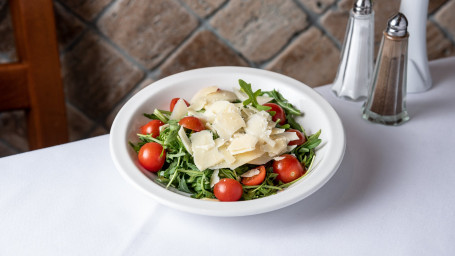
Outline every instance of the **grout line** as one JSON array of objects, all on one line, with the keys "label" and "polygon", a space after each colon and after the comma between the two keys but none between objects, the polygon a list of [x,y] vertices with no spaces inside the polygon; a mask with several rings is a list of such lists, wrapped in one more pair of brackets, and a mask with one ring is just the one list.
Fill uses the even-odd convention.
[{"label": "grout line", "polygon": [[451,41],[452,45],[454,45],[455,47],[455,39],[451,34],[451,33],[447,31],[447,29],[438,23],[434,16],[435,15],[430,15],[427,20],[430,20],[442,33],[445,37],[446,38],[450,41]]},{"label": "grout line", "polygon": [[93,21],[90,21],[91,23],[96,24],[102,16],[104,16],[105,13],[108,12],[109,9],[118,2],[121,0],[113,0],[103,8],[92,20]]},{"label": "grout line", "polygon": [[297,0],[293,0],[294,3],[308,15],[309,23],[317,28],[334,43],[338,50],[341,50],[342,46],[340,42],[329,32],[319,23],[320,18],[327,12],[339,3],[335,2],[331,5],[326,8],[325,11],[320,14],[316,14],[310,10]]},{"label": "grout line", "polygon": [[[251,61],[247,58],[240,52],[226,39],[220,35],[219,35],[218,31],[209,24],[211,18],[216,15],[217,12],[229,4],[229,1],[226,1],[222,4],[215,10],[209,15],[205,18],[200,17],[188,6],[183,2],[180,0],[178,0],[181,4],[186,10],[188,12],[197,18],[200,24],[198,31],[207,30],[213,33],[217,38],[219,40],[224,44],[251,67],[258,67],[255,63]],[[176,50],[174,51],[177,51],[177,47]]]}]

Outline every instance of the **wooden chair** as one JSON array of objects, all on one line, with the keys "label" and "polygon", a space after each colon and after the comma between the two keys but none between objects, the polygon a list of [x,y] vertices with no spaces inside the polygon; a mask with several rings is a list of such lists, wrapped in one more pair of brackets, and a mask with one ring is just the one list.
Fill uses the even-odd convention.
[{"label": "wooden chair", "polygon": [[52,0],[9,0],[10,8],[14,30],[17,57],[19,61],[14,63],[0,64],[0,111],[26,109],[28,133],[28,138],[30,149],[35,149],[60,144],[68,141],[68,135],[63,86],[61,78],[58,48]]}]

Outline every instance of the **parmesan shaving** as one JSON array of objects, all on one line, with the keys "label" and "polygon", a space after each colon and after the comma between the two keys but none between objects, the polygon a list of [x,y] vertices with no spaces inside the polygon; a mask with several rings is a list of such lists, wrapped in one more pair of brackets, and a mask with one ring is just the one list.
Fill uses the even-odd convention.
[{"label": "parmesan shaving", "polygon": [[248,171],[241,175],[239,176],[242,177],[252,177],[259,174],[261,172],[257,169],[252,169]]},{"label": "parmesan shaving", "polygon": [[184,129],[182,125],[179,130],[178,134],[186,150],[192,155],[193,155],[192,146],[191,148],[191,143],[187,135],[186,134]]}]

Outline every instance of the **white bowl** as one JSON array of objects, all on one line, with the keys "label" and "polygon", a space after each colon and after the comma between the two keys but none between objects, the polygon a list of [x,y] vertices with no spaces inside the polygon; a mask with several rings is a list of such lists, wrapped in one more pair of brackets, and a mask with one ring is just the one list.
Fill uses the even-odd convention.
[{"label": "white bowl", "polygon": [[[112,126],[110,136],[110,149],[112,157],[116,166],[124,178],[162,204],[184,211],[203,215],[222,216],[240,216],[262,213],[285,207],[305,198],[320,188],[333,176],[340,164],[344,154],[345,146],[345,134],[340,118],[328,102],[313,89],[298,81],[283,75],[264,70],[244,67],[210,67],[183,72],[162,79],[151,84],[132,97],[122,108],[117,115]],[[322,144],[317,148],[314,169],[299,181],[279,193],[263,198],[246,201],[228,202],[218,202],[195,199],[174,191],[165,189],[162,185],[154,181],[156,175],[148,172],[139,165],[136,152],[129,146],[129,141],[136,143],[138,139],[136,135],[140,127],[149,120],[142,113],[152,113],[155,108],[168,109],[171,98],[182,97],[188,100],[201,88],[213,85],[226,89],[238,88],[239,78],[252,84],[253,90],[261,89],[268,90],[276,89],[295,106],[305,114],[297,120],[304,128],[307,133],[314,133],[321,129]]]}]

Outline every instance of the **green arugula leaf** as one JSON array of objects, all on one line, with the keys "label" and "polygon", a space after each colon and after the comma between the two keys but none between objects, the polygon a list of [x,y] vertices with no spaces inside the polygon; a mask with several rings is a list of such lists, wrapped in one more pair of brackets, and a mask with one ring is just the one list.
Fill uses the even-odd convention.
[{"label": "green arugula leaf", "polygon": [[275,90],[269,91],[264,91],[263,94],[266,94],[274,99],[277,104],[283,108],[286,112],[286,114],[291,115],[301,115],[301,114],[300,110],[296,108],[291,104],[288,101],[288,100],[283,97],[279,92],[274,89]]},{"label": "green arugula leaf", "polygon": [[271,107],[260,105],[257,101],[257,96],[260,96],[262,92],[261,91],[260,89],[255,92],[254,93],[251,86],[252,85],[247,83],[241,79],[239,79],[239,84],[241,88],[241,90],[247,94],[249,98],[243,102],[244,107],[245,106],[249,104],[250,104],[254,107],[260,111],[267,111],[271,109]]}]

